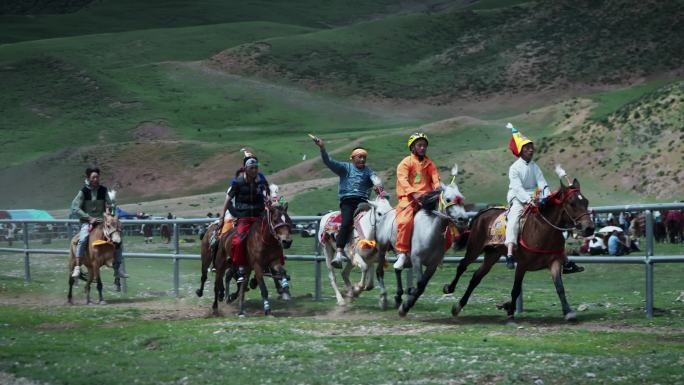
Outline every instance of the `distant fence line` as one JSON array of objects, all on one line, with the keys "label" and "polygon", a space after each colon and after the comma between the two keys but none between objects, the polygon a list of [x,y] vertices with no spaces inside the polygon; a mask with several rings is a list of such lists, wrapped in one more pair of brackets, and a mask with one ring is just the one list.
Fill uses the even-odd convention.
[{"label": "distant fence line", "polygon": [[[618,264],[643,264],[645,268],[645,300],[646,314],[649,318],[653,316],[653,280],[655,263],[684,263],[684,255],[653,256],[654,238],[654,210],[684,210],[684,203],[655,204],[636,204],[604,206],[590,208],[596,213],[625,212],[644,212],[646,219],[646,246],[645,255],[637,256],[572,256],[568,258],[572,261],[581,263]],[[196,218],[192,219],[149,219],[121,220],[123,226],[150,224],[167,224],[172,226],[174,252],[170,253],[159,253],[123,252],[124,258],[173,259],[173,279],[174,295],[179,296],[180,260],[201,260],[200,254],[180,254],[180,237],[182,225],[206,224],[215,221],[215,218]],[[0,247],[0,252],[24,254],[24,263],[25,279],[27,283],[31,282],[30,254],[38,254],[69,255],[69,249],[30,249],[30,238],[31,229],[29,224],[62,224],[67,227],[68,240],[74,232],[68,229],[69,224],[78,225],[79,221],[74,219],[37,220],[29,219],[0,219],[0,223],[15,223],[21,225],[23,244],[23,248]],[[325,262],[325,257],[321,255],[320,244],[314,235],[312,245],[314,254],[306,255],[287,255],[287,260],[294,261],[307,261],[314,262],[315,286],[315,299],[319,301],[322,297],[321,263]],[[292,216],[293,223],[318,223],[322,216]],[[464,258],[461,256],[446,256],[443,263],[458,263]],[[412,269],[407,269],[407,278],[410,287],[412,283]],[[522,312],[522,294],[518,299],[517,310]],[[122,279],[122,286],[123,293],[127,291],[126,279]],[[478,257],[477,262],[481,263],[484,257]],[[474,216],[477,212],[469,212],[469,216]],[[388,258],[391,262],[394,258]]]}]

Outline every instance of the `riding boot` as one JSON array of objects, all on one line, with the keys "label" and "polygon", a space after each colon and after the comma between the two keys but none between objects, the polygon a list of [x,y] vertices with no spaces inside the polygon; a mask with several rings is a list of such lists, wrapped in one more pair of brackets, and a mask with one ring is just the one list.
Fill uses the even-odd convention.
[{"label": "riding boot", "polygon": [[406,261],[406,254],[404,253],[399,253],[396,255],[397,259],[393,266],[395,270],[402,270]]},{"label": "riding boot", "polygon": [[514,260],[513,255],[506,255],[506,267],[509,269],[515,269],[515,264]]},{"label": "riding boot", "polygon": [[349,262],[350,260],[343,248],[342,250],[337,251],[335,256],[331,262],[331,265],[335,268],[340,269],[343,267],[343,263]]},{"label": "riding boot", "polygon": [[244,282],[245,278],[245,269],[243,266],[239,266],[237,271],[236,274],[236,280],[238,285],[242,284]]},{"label": "riding boot", "polygon": [[576,273],[584,271],[584,267],[577,265],[575,262],[569,261],[563,266],[563,270],[562,273],[565,274],[569,274]]}]

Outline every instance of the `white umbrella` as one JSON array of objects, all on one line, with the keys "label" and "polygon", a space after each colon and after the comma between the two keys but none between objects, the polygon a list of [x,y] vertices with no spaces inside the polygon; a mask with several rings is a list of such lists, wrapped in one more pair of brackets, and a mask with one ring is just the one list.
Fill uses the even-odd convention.
[{"label": "white umbrella", "polygon": [[623,229],[617,226],[607,226],[602,228],[597,232],[606,234],[611,233],[614,231],[617,231],[621,233],[623,232]]}]

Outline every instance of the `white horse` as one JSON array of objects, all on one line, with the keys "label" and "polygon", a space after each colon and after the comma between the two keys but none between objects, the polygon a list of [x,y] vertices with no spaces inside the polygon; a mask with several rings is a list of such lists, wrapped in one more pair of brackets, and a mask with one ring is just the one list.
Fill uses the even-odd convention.
[{"label": "white horse", "polygon": [[[416,289],[409,291],[407,301],[402,304],[403,286],[402,288],[401,270],[395,270],[397,281],[397,292],[395,298],[395,306],[400,307],[399,312],[400,316],[404,316],[423,293],[427,284],[438,267],[442,262],[445,252],[446,231],[450,222],[465,225],[468,217],[463,202],[464,198],[455,182],[458,169],[455,165],[451,172],[454,177],[449,185],[442,184],[441,188],[426,194],[420,200],[422,207],[414,217],[414,222],[410,256],[415,275],[418,281]],[[378,223],[376,233],[379,264],[381,270],[384,266],[385,256],[388,250],[396,245],[397,232],[396,217],[396,211],[392,210]],[[383,273],[378,271],[379,282],[384,286]],[[421,269],[425,265],[425,272]]]},{"label": "white horse", "polygon": [[[387,213],[393,210],[385,193],[381,193],[372,201],[367,202],[369,209],[361,216],[358,226],[363,234],[359,234],[355,227],[352,236],[346,250],[351,257],[351,261],[346,263],[341,273],[349,299],[355,297],[365,290],[371,290],[374,286],[373,276],[374,272],[374,264],[379,262],[376,235],[376,229]],[[334,270],[331,264],[335,253],[335,240],[330,237],[324,237],[324,227],[330,217],[339,214],[339,211],[329,213],[322,217],[317,234],[319,240],[323,239],[324,252],[326,256],[326,264],[329,271],[328,275],[337,300],[337,305],[344,306],[346,302],[338,287]],[[358,284],[352,286],[349,276],[353,266],[359,267],[362,274]],[[384,282],[379,278],[381,290],[381,308],[386,308],[386,291],[384,287]],[[385,293],[383,302],[383,297],[382,293]]]}]

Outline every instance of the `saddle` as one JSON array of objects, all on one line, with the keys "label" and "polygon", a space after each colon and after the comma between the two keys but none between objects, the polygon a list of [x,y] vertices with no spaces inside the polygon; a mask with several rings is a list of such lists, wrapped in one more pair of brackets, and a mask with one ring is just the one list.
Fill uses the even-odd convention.
[{"label": "saddle", "polygon": [[[488,229],[487,238],[484,246],[495,246],[504,245],[506,230],[507,216],[509,212],[509,208],[505,207],[494,207],[497,209],[505,209],[490,225]],[[527,208],[523,213],[520,218],[520,228],[522,229],[526,220],[529,211]]]},{"label": "saddle", "polygon": [[[335,214],[330,216],[325,223],[321,236],[320,243],[324,243],[330,239],[334,240],[341,227],[342,217],[342,213],[338,212]],[[371,248],[375,247],[375,241],[363,239],[366,238],[361,229],[360,220],[367,210],[360,210],[355,214],[353,225],[357,232],[361,238],[358,242],[358,245],[362,248]]]}]

